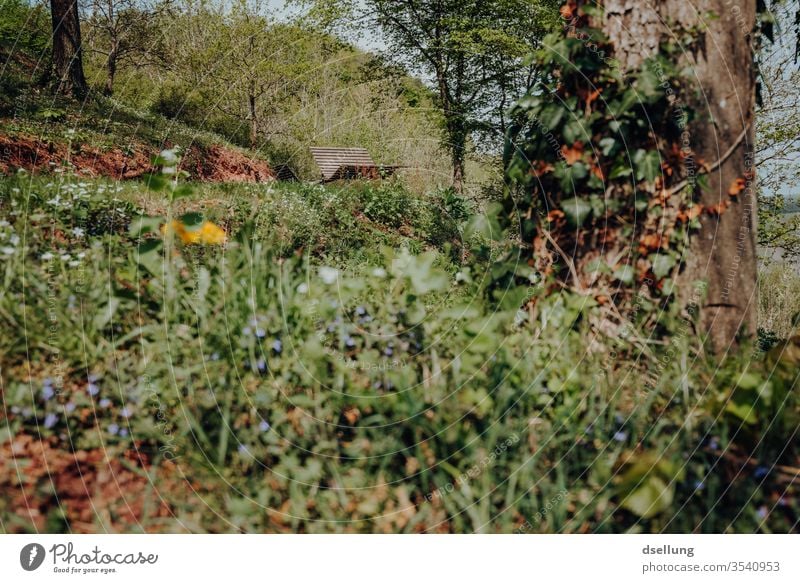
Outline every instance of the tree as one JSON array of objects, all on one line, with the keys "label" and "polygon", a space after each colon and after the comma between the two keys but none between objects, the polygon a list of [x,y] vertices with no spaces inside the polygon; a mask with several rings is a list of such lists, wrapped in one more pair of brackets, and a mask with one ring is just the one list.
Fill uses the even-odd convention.
[{"label": "tree", "polygon": [[706,281],[707,289],[700,322],[717,351],[727,351],[740,333],[753,335],[757,327],[756,193],[754,180],[755,80],[753,58],[756,29],[756,0],[739,1],[733,8],[728,0],[699,0],[690,6],[683,0],[668,0],[644,3],[627,0],[605,0],[604,28],[615,48],[615,55],[625,69],[637,66],[646,58],[655,54],[664,40],[674,31],[663,23],[677,30],[697,31],[701,41],[691,45],[682,58],[692,68],[697,95],[691,104],[699,114],[688,129],[690,145],[696,159],[709,168],[707,188],[697,188],[696,199],[703,208],[725,208],[724,213],[702,213],[698,231],[693,234],[685,255],[685,266],[681,275],[681,282]]},{"label": "tree", "polygon": [[251,148],[259,147],[266,129],[281,112],[283,104],[295,92],[302,77],[313,64],[303,55],[307,44],[303,40],[304,32],[290,25],[277,24],[267,16],[266,3],[260,0],[237,0],[214,11],[201,3],[188,5],[187,13],[177,16],[168,51],[171,55],[174,72],[183,78],[185,83],[199,91],[210,108],[247,126],[248,143]]},{"label": "tree", "polygon": [[518,221],[521,249],[534,255],[525,263],[555,277],[559,284],[594,299],[606,312],[603,326],[622,334],[632,324],[644,326],[648,334],[667,335],[674,330],[674,306],[692,315],[700,308],[700,328],[718,351],[727,350],[740,335],[756,332],[756,216],[753,145],[755,82],[753,59],[755,1],[731,11],[723,0],[703,0],[693,7],[680,0],[644,3],[627,0],[608,0],[601,6],[583,1],[569,0],[562,8],[563,30],[548,37],[534,59],[542,73],[536,85],[515,105],[512,138],[507,146],[508,174],[512,184],[501,218]]},{"label": "tree", "polygon": [[83,98],[87,93],[87,86],[83,69],[81,35],[77,0],[50,0],[53,34],[53,64],[58,83],[58,91],[64,93],[71,93],[77,98]]},{"label": "tree", "polygon": [[84,20],[88,30],[88,46],[91,51],[103,57],[106,76],[103,92],[107,95],[112,95],[118,67],[125,62],[140,65],[161,61],[161,36],[158,22],[169,8],[169,1],[147,0],[92,0],[87,16]]},{"label": "tree", "polygon": [[[796,90],[800,81],[800,73],[796,64],[796,40],[788,34],[783,34],[775,38],[765,38],[759,61],[760,94],[762,98],[757,111],[757,136],[756,161],[759,169],[758,202],[759,221],[758,236],[759,247],[768,251],[772,258],[788,261],[795,261],[800,258],[800,215],[797,201],[800,172],[797,163],[797,154],[800,143],[800,96]],[[771,12],[764,15],[763,19],[773,19],[779,30],[790,31],[798,9],[798,2],[772,2]]]},{"label": "tree", "polygon": [[414,73],[419,73],[430,82],[438,97],[438,106],[443,116],[443,142],[451,154],[453,187],[460,192],[463,187],[468,142],[477,130],[501,135],[505,128],[505,109],[524,89],[534,72],[524,66],[522,58],[537,46],[544,33],[555,22],[557,2],[525,0],[368,0],[364,2],[336,2],[321,0],[315,3],[317,12],[337,22],[359,22],[360,34],[377,26],[384,34],[388,47],[387,54]]}]

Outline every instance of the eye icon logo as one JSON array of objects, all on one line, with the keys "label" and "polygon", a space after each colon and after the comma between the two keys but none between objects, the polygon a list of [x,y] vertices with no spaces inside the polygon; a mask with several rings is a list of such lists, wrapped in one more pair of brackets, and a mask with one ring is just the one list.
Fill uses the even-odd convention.
[{"label": "eye icon logo", "polygon": [[23,569],[27,571],[33,571],[40,567],[45,558],[45,550],[43,546],[37,543],[30,543],[23,547],[20,553],[20,563]]}]

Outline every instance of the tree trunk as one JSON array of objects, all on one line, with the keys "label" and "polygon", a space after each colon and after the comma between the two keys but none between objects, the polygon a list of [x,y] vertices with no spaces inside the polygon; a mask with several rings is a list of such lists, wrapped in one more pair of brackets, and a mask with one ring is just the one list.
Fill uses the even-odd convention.
[{"label": "tree trunk", "polygon": [[53,60],[55,72],[58,80],[58,91],[62,93],[71,93],[77,98],[83,98],[87,93],[87,87],[82,64],[82,49],[77,0],[50,0],[53,31]]},{"label": "tree trunk", "polygon": [[464,188],[465,166],[465,155],[466,141],[463,132],[457,130],[451,134],[452,143],[451,144],[453,172],[453,190],[458,194],[462,194]]},{"label": "tree trunk", "polygon": [[256,113],[256,99],[255,95],[251,94],[248,96],[250,129],[249,138],[251,150],[257,148],[258,128]]},{"label": "tree trunk", "polygon": [[[756,196],[753,175],[755,80],[753,61],[753,31],[755,22],[756,0],[700,0],[689,2],[685,0],[605,0],[604,30],[615,47],[615,56],[625,69],[636,68],[644,59],[658,52],[659,42],[673,37],[665,22],[684,27],[703,25],[700,42],[682,54],[693,71],[691,94],[696,95],[693,103],[684,104],[697,115],[688,128],[688,139],[698,167],[710,169],[707,189],[695,192],[695,199],[704,207],[723,208],[720,215],[702,213],[700,230],[694,232],[683,258],[684,266],[679,283],[682,303],[687,306],[699,299],[701,332],[707,334],[714,349],[720,354],[734,347],[738,337],[754,335],[757,323]],[[743,179],[745,188],[734,197],[728,193],[738,179]],[[697,282],[704,282],[705,299],[692,291]]]},{"label": "tree trunk", "polygon": [[113,95],[113,90],[117,66],[117,53],[112,50],[108,56],[106,64],[106,71],[107,75],[104,89],[104,93],[107,97]]}]

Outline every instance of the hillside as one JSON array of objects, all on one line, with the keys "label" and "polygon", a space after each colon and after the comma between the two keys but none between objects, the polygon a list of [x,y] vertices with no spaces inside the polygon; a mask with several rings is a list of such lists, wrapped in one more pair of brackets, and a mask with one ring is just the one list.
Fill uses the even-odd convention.
[{"label": "hillside", "polygon": [[156,114],[135,111],[116,101],[98,96],[81,105],[70,100],[28,96],[19,99],[14,117],[0,117],[0,172],[8,174],[19,168],[34,172],[48,172],[68,166],[81,176],[103,176],[119,179],[135,179],[152,170],[151,160],[161,149],[178,146],[185,152],[183,168],[193,180],[223,182],[262,182],[274,179],[274,173],[263,155],[235,146],[223,137],[210,132],[196,129]]}]

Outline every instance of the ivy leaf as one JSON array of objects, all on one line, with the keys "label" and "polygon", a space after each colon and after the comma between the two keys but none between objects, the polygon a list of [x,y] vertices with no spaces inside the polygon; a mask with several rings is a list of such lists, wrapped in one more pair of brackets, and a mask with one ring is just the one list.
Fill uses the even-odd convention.
[{"label": "ivy leaf", "polygon": [[658,76],[653,69],[653,64],[641,71],[638,77],[636,87],[645,102],[649,104],[657,102],[662,97],[662,92],[659,87],[660,81]]},{"label": "ivy leaf", "polygon": [[546,121],[546,127],[552,131],[558,126],[565,112],[564,108],[552,103],[544,109],[543,116]]},{"label": "ivy leaf", "polygon": [[616,140],[610,137],[606,137],[600,140],[599,145],[604,156],[609,156],[616,144]]},{"label": "ivy leaf", "polygon": [[651,263],[653,272],[658,279],[662,279],[669,274],[676,263],[676,260],[674,256],[670,254],[654,254],[649,257]]},{"label": "ivy leaf", "polygon": [[574,226],[581,226],[591,214],[592,210],[591,204],[585,199],[578,197],[573,197],[573,198],[562,200],[561,207],[568,221]]},{"label": "ivy leaf", "polygon": [[659,152],[656,150],[645,151],[639,148],[634,156],[634,163],[636,167],[636,177],[637,181],[645,180],[652,183],[661,173],[661,160]]},{"label": "ivy leaf", "polygon": [[560,175],[560,184],[563,191],[576,191],[576,183],[586,177],[588,173],[586,165],[581,162],[576,162],[572,165],[568,165],[564,162],[559,162],[556,168],[556,175]]},{"label": "ivy leaf", "polygon": [[619,102],[612,104],[611,108],[613,117],[619,117],[639,101],[639,97],[634,89],[627,89],[625,92]]},{"label": "ivy leaf", "polygon": [[634,281],[635,271],[633,267],[629,265],[622,265],[619,269],[615,270],[614,275],[615,279],[626,285],[632,285]]}]

